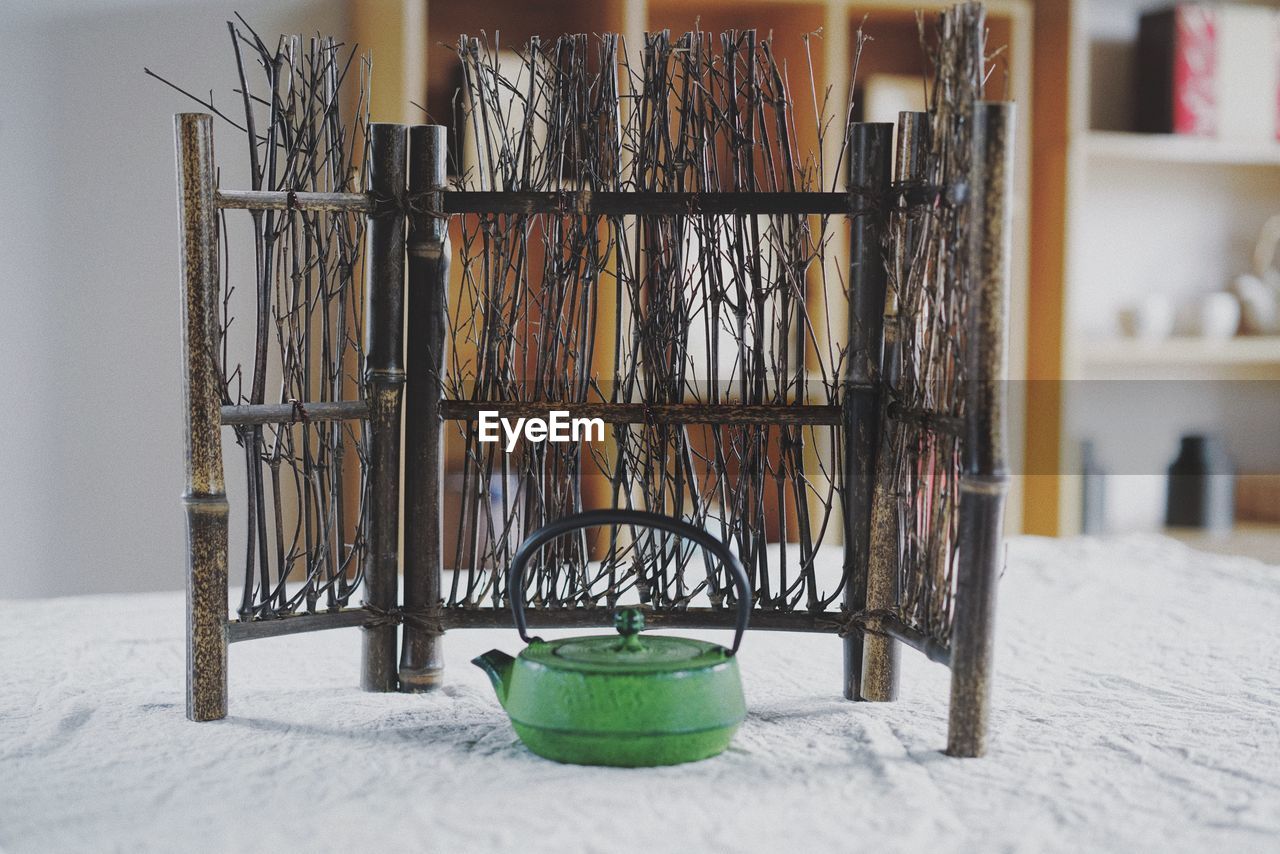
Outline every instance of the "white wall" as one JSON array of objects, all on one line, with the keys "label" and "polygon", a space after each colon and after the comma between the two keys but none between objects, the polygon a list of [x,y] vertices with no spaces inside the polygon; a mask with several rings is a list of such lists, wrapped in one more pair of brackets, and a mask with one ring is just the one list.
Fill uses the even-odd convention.
[{"label": "white wall", "polygon": [[[182,423],[177,234],[172,114],[199,108],[142,73],[144,64],[192,91],[215,90],[215,103],[234,108],[235,73],[225,21],[238,9],[265,38],[282,32],[323,33],[345,38],[347,23],[343,0],[270,0],[202,3],[155,0],[62,0],[36,5],[0,0],[0,598],[182,588],[183,584]],[[214,142],[225,186],[246,186],[244,144],[237,131],[221,124]]]}]

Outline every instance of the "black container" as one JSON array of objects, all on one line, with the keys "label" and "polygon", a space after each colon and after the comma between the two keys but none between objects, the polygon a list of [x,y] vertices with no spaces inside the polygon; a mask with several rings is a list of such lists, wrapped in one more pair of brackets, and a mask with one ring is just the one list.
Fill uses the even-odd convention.
[{"label": "black container", "polygon": [[1173,527],[1188,527],[1219,531],[1229,530],[1234,522],[1234,471],[1232,463],[1221,441],[1216,436],[1194,435],[1182,436],[1180,453],[1169,469],[1166,525]]},{"label": "black container", "polygon": [[1081,529],[1083,534],[1101,534],[1106,532],[1106,472],[1100,467],[1093,440],[1081,441],[1080,449],[1082,484],[1082,524]]}]

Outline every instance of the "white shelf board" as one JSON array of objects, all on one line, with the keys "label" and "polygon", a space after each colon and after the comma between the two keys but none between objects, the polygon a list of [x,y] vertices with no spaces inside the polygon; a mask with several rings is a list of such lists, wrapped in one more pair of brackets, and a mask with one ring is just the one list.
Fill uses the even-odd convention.
[{"label": "white shelf board", "polygon": [[1083,141],[1086,154],[1092,159],[1098,159],[1210,165],[1280,167],[1280,143],[1245,143],[1219,140],[1211,138],[1166,134],[1148,134],[1092,130],[1084,134]]},{"label": "white shelf board", "polygon": [[1210,340],[1185,337],[1176,337],[1154,342],[1126,339],[1091,340],[1081,347],[1081,357],[1087,367],[1094,370],[1115,367],[1150,366],[1187,367],[1225,367],[1280,366],[1280,336],[1240,336],[1226,340]]}]

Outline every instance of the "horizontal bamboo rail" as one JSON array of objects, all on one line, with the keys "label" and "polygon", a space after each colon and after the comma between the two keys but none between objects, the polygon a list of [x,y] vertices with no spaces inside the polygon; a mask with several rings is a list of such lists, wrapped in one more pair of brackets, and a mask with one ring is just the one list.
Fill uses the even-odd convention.
[{"label": "horizontal bamboo rail", "polygon": [[840,425],[841,407],[818,405],[794,405],[672,404],[661,405],[532,401],[479,401],[445,400],[440,407],[445,420],[472,420],[477,418],[480,411],[496,411],[502,417],[545,417],[549,411],[568,411],[573,418],[598,418],[613,424],[641,423],[693,424],[700,423],[731,424],[828,425]]},{"label": "horizontal bamboo rail", "polygon": [[[849,214],[862,202],[857,194],[841,192],[595,192],[588,190],[562,191],[441,191],[443,214],[481,213],[504,214],[570,214],[606,216],[703,214],[708,215],[802,215]],[[327,193],[280,191],[242,191],[224,190],[217,193],[217,206],[222,209],[267,210],[295,210],[364,213],[374,212],[378,200],[370,193]]]},{"label": "horizontal bamboo rail", "polygon": [[216,196],[217,206],[222,209],[267,210],[299,210],[362,213],[371,213],[374,208],[374,197],[368,193],[291,192],[287,191],[218,191]]},{"label": "horizontal bamboo rail", "polygon": [[370,410],[368,402],[364,400],[307,403],[295,402],[278,404],[221,406],[221,424],[225,426],[354,420],[368,419]]},{"label": "horizontal bamboo rail", "polygon": [[361,608],[349,608],[341,610],[312,613],[300,613],[288,616],[247,621],[234,619],[227,624],[228,642],[235,642],[288,635],[306,632],[342,628],[351,628],[363,626],[376,619],[374,612]]},{"label": "horizontal bamboo rail", "polygon": [[[577,403],[549,401],[480,401],[442,400],[443,417],[448,420],[469,420],[477,418],[480,410],[493,410],[506,417],[541,416],[552,410],[569,411],[572,417],[598,417],[610,423],[710,423],[743,424],[761,423],[795,425],[839,425],[839,407],[819,405],[786,405],[678,404],[647,406],[640,404]],[[362,420],[369,416],[369,404],[364,400],[349,401],[222,406],[220,415],[223,426]],[[940,414],[906,409],[894,404],[888,414],[895,420],[915,423],[927,429],[956,434],[963,430],[962,420]]]},{"label": "horizontal bamboo rail", "polygon": [[[683,424],[702,423],[836,426],[840,423],[840,407],[824,405],[786,405],[674,404],[658,405],[562,402],[558,401],[488,401],[444,400],[440,409],[445,420],[473,420],[483,410],[497,411],[503,417],[543,416],[552,410],[569,412],[571,417],[601,418],[609,423],[662,423]],[[369,416],[369,403],[364,400],[349,401],[222,406],[220,415],[223,426],[361,420]],[[889,412],[892,419],[916,423],[926,428],[949,433],[958,433],[964,428],[961,420],[939,414],[910,410],[894,405]]]},{"label": "horizontal bamboo rail", "polygon": [[[227,641],[232,642],[332,629],[359,627],[388,620],[388,616],[365,608],[348,608],[343,610],[309,613],[249,621],[230,621],[227,626]],[[837,634],[848,625],[847,616],[840,612],[784,612],[768,610],[752,610],[751,621],[752,630]],[[934,661],[949,665],[950,653],[944,645],[889,615],[870,613],[849,627],[850,633],[880,635],[897,640],[921,652]],[[734,628],[737,612],[731,609],[690,608],[677,611],[654,611],[644,608],[646,626],[652,628],[701,629]],[[615,610],[607,608],[535,608],[527,611],[528,626],[544,629],[568,629],[613,626]],[[512,627],[511,613],[508,609],[454,607],[439,610],[439,630]]]},{"label": "horizontal bamboo rail", "polygon": [[522,192],[456,191],[443,193],[444,213],[576,214],[601,216],[706,214],[713,215],[776,215],[847,214],[861,201],[858,196],[844,192],[601,192],[580,190],[576,191]]},{"label": "horizontal bamboo rail", "polygon": [[942,413],[926,410],[908,408],[896,402],[891,402],[887,408],[886,417],[892,421],[914,425],[923,430],[937,432],[957,436],[963,436],[965,428],[963,419]]},{"label": "horizontal bamboo rail", "polygon": [[[851,626],[842,612],[786,612],[758,609],[751,612],[751,630],[826,633],[838,633],[848,625],[851,634],[877,634],[893,638],[923,653],[932,660],[946,664],[951,655],[945,646],[887,614],[868,614]],[[733,629],[737,616],[734,609],[689,608],[677,611],[654,611],[643,609],[647,628]],[[536,628],[569,628],[613,625],[615,610],[607,608],[554,608],[540,607],[527,610],[528,626]],[[486,608],[471,609],[453,608],[442,611],[442,629],[495,628],[512,626],[509,611]]]}]

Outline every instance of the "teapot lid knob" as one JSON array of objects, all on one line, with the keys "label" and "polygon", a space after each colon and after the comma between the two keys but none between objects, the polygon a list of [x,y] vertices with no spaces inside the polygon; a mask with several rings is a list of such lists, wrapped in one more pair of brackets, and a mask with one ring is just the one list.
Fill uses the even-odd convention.
[{"label": "teapot lid knob", "polygon": [[616,629],[623,638],[623,649],[636,649],[641,647],[638,636],[645,626],[644,614],[641,610],[634,608],[626,608],[618,611],[615,615],[614,624]]}]

